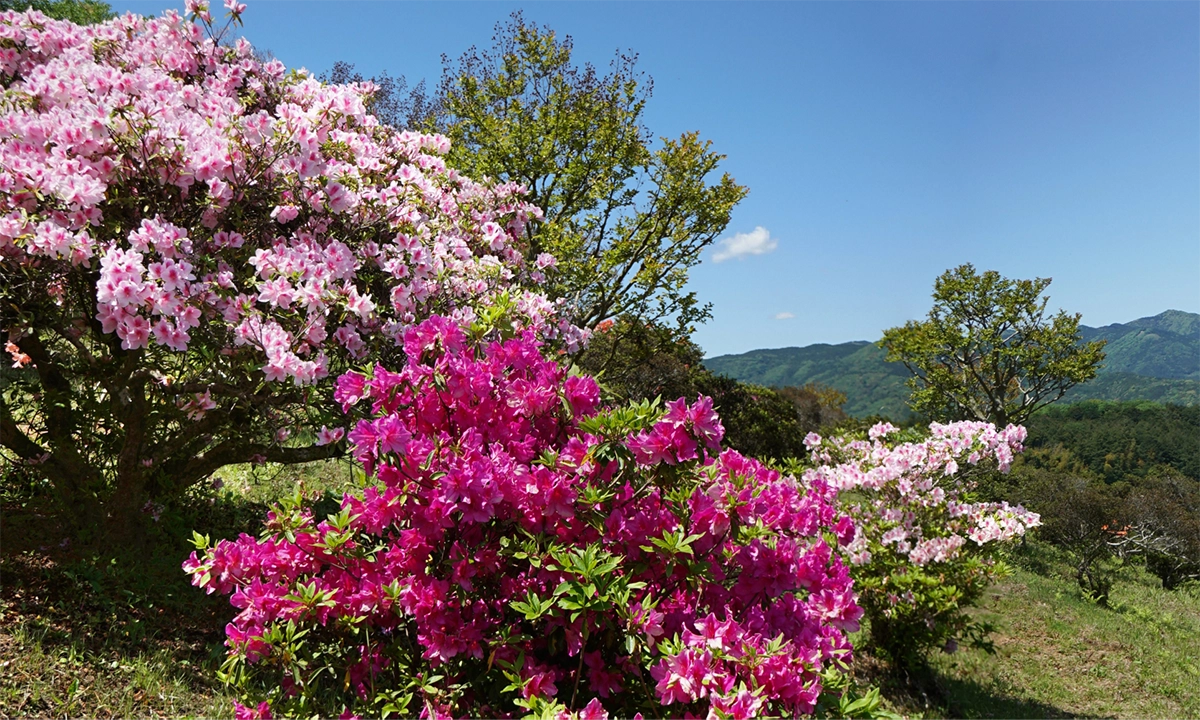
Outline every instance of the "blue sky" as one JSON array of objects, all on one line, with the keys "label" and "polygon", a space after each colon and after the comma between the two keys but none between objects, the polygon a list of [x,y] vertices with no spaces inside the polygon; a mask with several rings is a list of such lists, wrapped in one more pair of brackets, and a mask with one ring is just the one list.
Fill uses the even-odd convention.
[{"label": "blue sky", "polygon": [[[925,316],[935,276],[965,261],[1015,278],[1052,277],[1050,307],[1083,313],[1083,323],[1098,326],[1177,309],[1200,313],[1200,4],[1183,2],[757,3],[251,2],[243,34],[258,47],[268,49],[289,66],[324,72],[338,59],[353,62],[366,76],[383,70],[436,84],[443,52],[455,58],[472,45],[489,46],[494,24],[521,8],[528,19],[574,37],[577,61],[606,66],[619,48],[639,53],[638,67],[655,80],[644,122],[657,137],[697,130],[728,158],[723,167],[751,192],[734,211],[720,263],[716,247],[692,273],[691,288],[714,307],[714,317],[694,335],[710,356],[759,348],[878,338],[883,329]],[[112,3],[115,10],[154,13],[183,4],[159,1]]]}]

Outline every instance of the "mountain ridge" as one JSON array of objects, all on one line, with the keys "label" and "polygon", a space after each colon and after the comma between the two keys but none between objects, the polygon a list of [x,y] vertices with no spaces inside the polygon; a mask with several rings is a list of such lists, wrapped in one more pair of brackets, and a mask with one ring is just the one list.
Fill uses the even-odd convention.
[{"label": "mountain ridge", "polygon": [[[1073,402],[1088,399],[1115,400],[1152,400],[1165,403],[1200,404],[1200,314],[1170,309],[1157,315],[1100,327],[1079,326],[1083,340],[1106,339],[1106,357],[1095,380],[1072,389],[1062,402]],[[814,382],[837,389],[847,395],[846,412],[857,417],[877,414],[900,418],[910,415],[906,402],[910,391],[904,383],[910,375],[901,363],[885,362],[885,352],[870,341],[857,340],[839,344],[817,343],[806,346],[762,349],[707,358],[702,362],[709,370],[745,382],[771,386],[798,385]]]}]

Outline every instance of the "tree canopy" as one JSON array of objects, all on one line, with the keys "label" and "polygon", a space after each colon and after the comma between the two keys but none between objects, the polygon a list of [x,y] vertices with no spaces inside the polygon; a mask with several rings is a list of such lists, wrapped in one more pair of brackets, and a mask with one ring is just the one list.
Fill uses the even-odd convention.
[{"label": "tree canopy", "polygon": [[[514,14],[507,23],[498,24],[491,50],[470,49],[454,63],[444,56],[444,74],[432,98],[420,84],[407,97],[396,100],[407,88],[403,81],[385,75],[374,79],[381,88],[373,108],[384,121],[445,134],[452,142],[447,162],[471,176],[521,184],[528,192],[527,199],[542,210],[543,217],[526,228],[526,258],[534,263],[543,252],[556,257],[557,266],[546,274],[548,296],[565,300],[576,323],[591,328],[606,320],[626,317],[640,324],[662,324],[677,328],[685,337],[693,324],[707,318],[710,310],[685,289],[689,269],[700,261],[702,252],[726,229],[732,209],[748,191],[718,169],[723,157],[695,131],[655,142],[642,117],[653,82],[636,69],[636,55],[617,54],[605,75],[589,64],[579,66],[572,61],[573,42]],[[336,81],[361,80],[350,65],[339,63],[327,77]]]},{"label": "tree canopy", "polygon": [[1011,280],[992,270],[979,274],[970,263],[941,274],[934,284],[934,305],[925,321],[913,321],[886,331],[880,344],[887,352],[887,360],[902,362],[914,376],[908,382],[913,391],[910,403],[914,410],[940,420],[978,419],[1001,425],[1024,422],[1033,412],[1061,398],[1072,387],[1093,378],[1103,357],[1103,341],[1083,343],[1079,327],[1081,314],[1046,314],[1048,296],[1041,295],[1052,279]]}]

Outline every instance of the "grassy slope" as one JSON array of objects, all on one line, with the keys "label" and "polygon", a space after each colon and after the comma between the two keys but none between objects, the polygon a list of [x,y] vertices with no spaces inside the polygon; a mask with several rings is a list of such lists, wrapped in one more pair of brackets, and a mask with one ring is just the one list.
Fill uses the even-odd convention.
[{"label": "grassy slope", "polygon": [[[1105,608],[1083,597],[1058,565],[1039,575],[1023,568],[990,590],[978,613],[998,628],[993,636],[997,652],[992,656],[978,650],[962,650],[952,655],[938,655],[932,659],[941,701],[925,711],[928,716],[1010,718],[1061,717],[1200,717],[1200,587],[1167,592],[1141,568],[1125,568],[1113,589],[1111,607]],[[920,710],[910,697],[900,697],[892,706],[902,712]]]},{"label": "grassy slope", "polygon": [[143,650],[102,641],[98,647],[90,638],[72,637],[73,624],[59,625],[39,616],[27,617],[11,606],[0,613],[0,683],[0,718],[41,717],[84,717],[107,718],[144,717],[232,717],[232,700],[211,676],[220,663],[197,657],[185,648],[181,654],[163,637],[141,641]]},{"label": "grassy slope", "polygon": [[177,567],[182,558],[156,557],[135,567],[120,561],[99,567],[56,552],[31,550],[15,554],[4,553],[0,571],[0,718],[43,717],[215,717],[232,715],[232,703],[213,676],[221,660],[221,629],[230,616],[227,600],[207,597],[190,587]]}]

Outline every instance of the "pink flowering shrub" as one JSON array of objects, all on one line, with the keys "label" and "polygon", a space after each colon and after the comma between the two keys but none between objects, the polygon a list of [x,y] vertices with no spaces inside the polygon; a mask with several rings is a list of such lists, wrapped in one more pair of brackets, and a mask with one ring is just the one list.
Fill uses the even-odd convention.
[{"label": "pink flowering shrub", "polygon": [[[366,109],[370,84],[324,85],[305,73],[257,58],[248,43],[218,44],[205,2],[191,2],[189,19],[170,11],[155,19],[128,15],[85,28],[29,11],[0,13],[0,331],[22,370],[0,404],[0,443],[10,459],[37,466],[78,519],[112,516],[116,527],[129,522],[146,500],[172,496],[226,464],[258,459],[296,463],[345,452],[343,419],[332,399],[333,379],[356,363],[398,359],[405,329],[436,312],[467,328],[489,313],[503,315],[515,330],[535,328],[569,346],[580,339],[543,296],[516,288],[538,283],[543,266],[524,268],[518,240],[537,210],[522,201],[518,186],[476,183],[445,166],[446,139],[384,128]],[[226,3],[235,22],[245,5]]]},{"label": "pink flowering shrub", "polygon": [[854,523],[834,510],[835,490],[816,478],[807,487],[731,450],[719,450],[724,431],[708,399],[600,410],[598,385],[589,377],[566,374],[529,331],[504,341],[475,342],[453,321],[435,317],[404,332],[404,365],[343,374],[336,395],[346,411],[361,414],[348,437],[371,478],[361,490],[345,495],[340,514],[318,519],[296,497],[273,510],[264,536],[220,541],[212,548],[204,537],[184,567],[207,592],[229,593],[238,613],[228,627],[226,677],[240,686],[247,713],[504,717],[519,715],[754,717],[811,713],[821,689],[821,671],[849,660],[848,632],[855,631],[862,613],[836,546],[855,537]]},{"label": "pink flowering shrub", "polygon": [[894,439],[899,430],[885,422],[872,427],[865,438],[822,438],[814,433],[807,438],[812,466],[801,475],[806,485],[831,489],[839,494],[838,506],[854,521],[855,533],[843,549],[850,563],[875,647],[894,657],[909,657],[927,648],[942,647],[950,651],[962,640],[985,645],[986,626],[973,622],[964,610],[980,597],[987,585],[1006,569],[996,558],[999,548],[1041,523],[1038,515],[1018,506],[974,501],[975,475],[991,466],[1007,473],[1015,453],[1021,452],[1026,429],[1012,424],[1002,430],[983,422],[959,422],[947,425],[931,424],[927,437],[904,442]]}]

